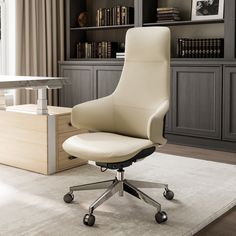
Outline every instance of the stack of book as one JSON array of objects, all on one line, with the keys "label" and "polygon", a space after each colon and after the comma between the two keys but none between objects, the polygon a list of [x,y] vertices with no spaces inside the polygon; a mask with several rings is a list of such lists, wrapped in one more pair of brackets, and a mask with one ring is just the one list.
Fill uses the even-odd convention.
[{"label": "stack of book", "polygon": [[224,55],[224,39],[222,38],[212,38],[202,39],[182,38],[178,38],[177,41],[177,56],[183,58],[222,58]]},{"label": "stack of book", "polygon": [[134,22],[134,9],[133,7],[121,6],[114,6],[116,7],[108,8],[101,8],[97,10],[96,19],[96,26],[105,26],[118,25],[122,25],[133,24]]},{"label": "stack of book", "polygon": [[157,22],[173,21],[177,21],[181,20],[180,16],[179,15],[180,13],[178,9],[174,8],[157,8]]},{"label": "stack of book", "polygon": [[125,52],[117,52],[116,54],[116,58],[123,59],[125,58]]},{"label": "stack of book", "polygon": [[102,42],[79,42],[76,46],[76,50],[77,58],[115,58],[118,45],[118,43],[116,42],[104,41]]}]

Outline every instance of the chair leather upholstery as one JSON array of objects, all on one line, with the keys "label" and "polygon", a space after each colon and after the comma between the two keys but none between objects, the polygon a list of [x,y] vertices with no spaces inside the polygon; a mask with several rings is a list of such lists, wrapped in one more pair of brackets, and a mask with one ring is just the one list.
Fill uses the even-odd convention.
[{"label": "chair leather upholstery", "polygon": [[71,122],[74,127],[95,131],[95,133],[81,134],[72,137],[68,139],[62,144],[65,151],[72,155],[83,159],[109,163],[127,160],[136,154],[141,150],[149,147],[155,144],[162,145],[166,143],[163,133],[163,120],[169,108],[170,88],[170,30],[166,27],[144,27],[129,29],[126,35],[126,45],[124,66],[118,86],[112,95],[99,99],[76,105],[72,110]]}]

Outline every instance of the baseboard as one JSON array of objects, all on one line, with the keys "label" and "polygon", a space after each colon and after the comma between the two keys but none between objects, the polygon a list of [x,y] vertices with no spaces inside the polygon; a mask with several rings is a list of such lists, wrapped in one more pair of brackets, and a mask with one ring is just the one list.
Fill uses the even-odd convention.
[{"label": "baseboard", "polygon": [[168,143],[182,145],[186,145],[194,147],[204,148],[221,151],[232,152],[236,152],[236,143],[234,142],[225,141],[210,139],[204,138],[200,138],[187,136],[181,135],[167,134],[165,135],[168,141]]}]

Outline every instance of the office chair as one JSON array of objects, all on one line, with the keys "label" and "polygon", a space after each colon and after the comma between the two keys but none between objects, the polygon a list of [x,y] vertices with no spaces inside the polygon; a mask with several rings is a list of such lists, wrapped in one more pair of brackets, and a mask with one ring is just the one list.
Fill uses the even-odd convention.
[{"label": "office chair", "polygon": [[172,200],[175,194],[169,189],[167,184],[154,183],[135,180],[129,180],[124,178],[124,168],[129,166],[133,163],[143,159],[151,154],[155,151],[155,145],[164,145],[167,140],[163,137],[164,123],[164,118],[169,108],[170,86],[170,32],[168,28],[164,27],[146,27],[144,28],[135,28],[127,30],[126,39],[125,58],[124,65],[120,80],[116,89],[110,96],[76,105],[72,110],[71,121],[73,126],[86,129],[93,132],[85,133],[73,136],[67,139],[63,144],[63,149],[71,155],[86,160],[90,160],[95,162],[97,166],[104,170],[108,169],[117,170],[117,175],[115,179],[100,182],[70,187],[68,192],[64,197],[65,203],[71,203],[74,198],[73,192],[77,191],[99,189],[108,189],[89,207],[89,213],[85,215],[83,221],[85,225],[93,226],[95,222],[95,216],[92,214],[97,207],[117,193],[121,196],[126,192],[139,199],[155,207],[157,211],[155,218],[158,224],[167,221],[167,214],[161,210],[161,205],[138,188],[161,188],[165,189],[163,194],[166,199]]}]

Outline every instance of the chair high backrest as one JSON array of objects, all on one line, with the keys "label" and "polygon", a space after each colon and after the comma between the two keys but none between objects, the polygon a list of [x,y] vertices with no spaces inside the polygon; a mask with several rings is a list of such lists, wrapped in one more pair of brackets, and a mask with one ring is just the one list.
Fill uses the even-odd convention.
[{"label": "chair high backrest", "polygon": [[166,27],[143,27],[141,28],[134,28],[127,31],[126,38],[125,61],[120,81],[116,89],[112,95],[114,119],[114,129],[117,133],[144,138],[148,138],[147,131],[148,120],[153,113],[157,110],[159,105],[165,100],[169,100],[170,94],[170,30]]}]

